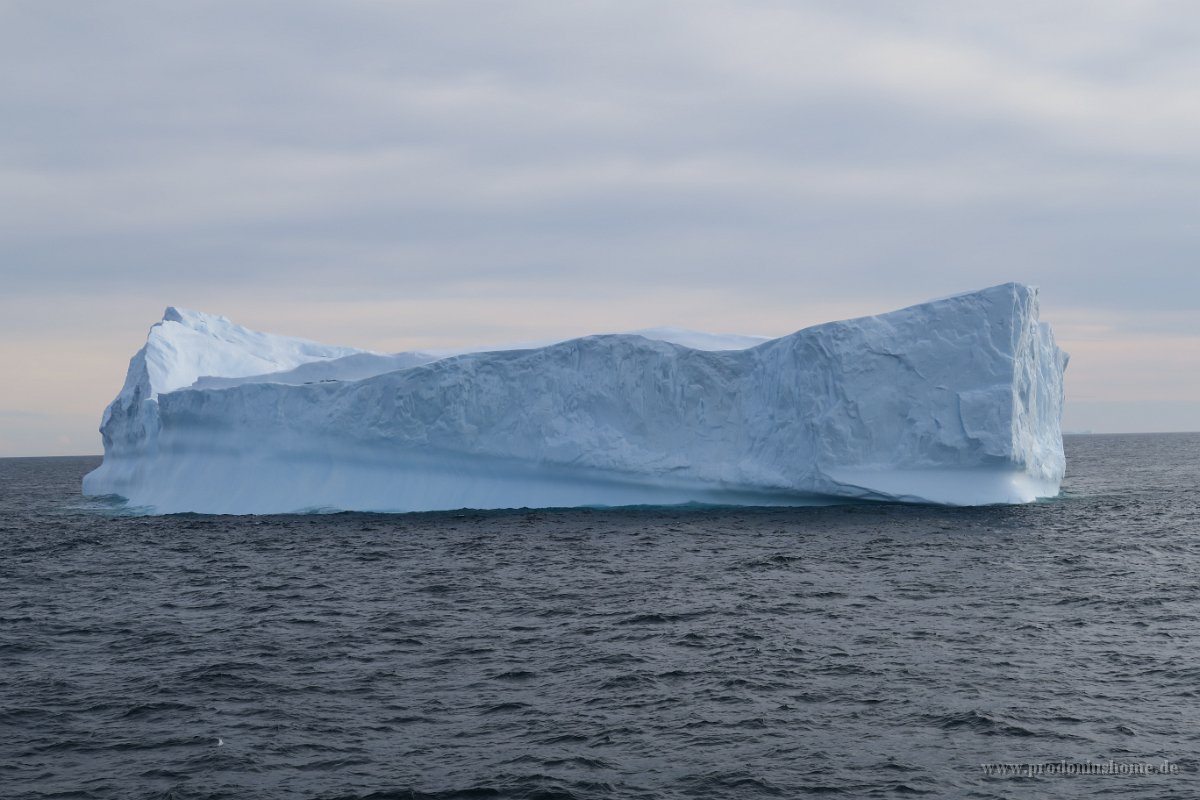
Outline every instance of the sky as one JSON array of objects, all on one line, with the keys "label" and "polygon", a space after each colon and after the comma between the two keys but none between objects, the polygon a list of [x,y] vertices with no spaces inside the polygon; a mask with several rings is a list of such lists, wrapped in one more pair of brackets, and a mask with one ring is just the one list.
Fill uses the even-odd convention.
[{"label": "sky", "polygon": [[1070,354],[1064,428],[1100,432],[1200,430],[1200,10],[1191,2],[775,2],[768,0],[385,1],[137,0],[3,0],[0,9],[0,448],[2,456],[100,453],[100,414],[122,385],[128,361],[168,304],[223,314],[252,328],[386,351],[553,338],[662,325],[774,336],[827,320],[874,313],[1015,279],[1041,288],[1041,312]]}]

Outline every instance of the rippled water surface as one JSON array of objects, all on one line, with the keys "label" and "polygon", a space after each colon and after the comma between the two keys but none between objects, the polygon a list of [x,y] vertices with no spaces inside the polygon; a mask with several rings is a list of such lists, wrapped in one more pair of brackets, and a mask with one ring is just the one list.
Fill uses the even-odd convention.
[{"label": "rippled water surface", "polygon": [[[786,510],[669,510],[472,512],[389,516],[357,514],[261,517],[129,517],[78,498],[79,480],[99,459],[5,459],[0,472],[0,798],[474,798],[1047,797],[1187,798],[1200,797],[1195,754],[1200,741],[1200,434],[1068,437],[1069,480],[1056,501],[1022,507],[962,509],[867,504]],[[1181,770],[1171,775],[985,776],[982,762],[1161,762],[1166,758]]]}]

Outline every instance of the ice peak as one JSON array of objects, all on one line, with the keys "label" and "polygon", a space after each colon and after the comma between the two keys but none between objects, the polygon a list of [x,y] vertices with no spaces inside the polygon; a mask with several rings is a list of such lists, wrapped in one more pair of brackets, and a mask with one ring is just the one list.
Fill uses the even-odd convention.
[{"label": "ice peak", "polygon": [[205,332],[217,332],[225,330],[233,330],[252,335],[256,332],[242,326],[222,315],[214,314],[169,305],[165,310],[160,324],[172,322],[194,330]]},{"label": "ice peak", "polygon": [[145,365],[144,379],[134,362],[127,380],[126,390],[135,388],[130,382],[146,381],[145,396],[150,397],[188,387],[201,377],[235,378],[291,370],[305,363],[342,357],[366,351],[355,348],[322,345],[306,339],[263,333],[237,324],[223,316],[168,305],[161,321],[152,326],[146,344],[135,358]]}]

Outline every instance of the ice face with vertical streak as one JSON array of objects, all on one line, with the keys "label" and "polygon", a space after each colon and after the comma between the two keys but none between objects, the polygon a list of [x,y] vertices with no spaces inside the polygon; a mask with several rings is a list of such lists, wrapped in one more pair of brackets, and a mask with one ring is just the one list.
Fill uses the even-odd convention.
[{"label": "ice face with vertical streak", "polygon": [[103,416],[104,463],[83,480],[86,495],[118,495],[151,512],[270,513],[331,509],[379,511],[693,503],[799,505],[857,499],[965,505],[1026,502],[1056,495],[1065,469],[1060,426],[1066,357],[1038,315],[1037,290],[1012,282],[875,316],[817,325],[777,339],[703,334],[666,328],[592,336],[519,349],[385,354],[250,331],[222,317],[170,308],[131,361],[125,385]]}]

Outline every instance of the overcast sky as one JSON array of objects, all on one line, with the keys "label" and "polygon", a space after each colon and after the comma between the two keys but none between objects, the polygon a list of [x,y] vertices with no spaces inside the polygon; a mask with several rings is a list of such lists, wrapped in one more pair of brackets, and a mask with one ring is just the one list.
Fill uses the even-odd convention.
[{"label": "overcast sky", "polygon": [[100,453],[99,416],[122,384],[127,363],[167,304],[212,311],[258,329],[383,350],[534,339],[662,325],[769,335],[1011,280],[1042,287],[1042,312],[1071,356],[1065,426],[1098,431],[1200,430],[1200,5],[1190,2],[710,2],[494,2],[339,0],[335,2],[3,0],[0,14],[0,455]]}]

